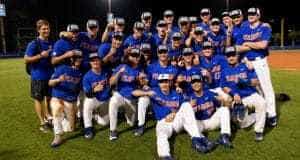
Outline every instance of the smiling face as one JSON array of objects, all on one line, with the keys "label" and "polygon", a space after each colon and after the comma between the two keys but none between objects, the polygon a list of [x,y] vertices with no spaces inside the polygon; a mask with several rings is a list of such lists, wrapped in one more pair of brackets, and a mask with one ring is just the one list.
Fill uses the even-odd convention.
[{"label": "smiling face", "polygon": [[235,53],[230,53],[232,54],[227,54],[226,56],[229,64],[232,65],[234,65],[238,63],[238,55]]},{"label": "smiling face", "polygon": [[90,60],[90,64],[92,69],[94,69],[99,70],[101,67],[101,62],[99,58],[94,58]]},{"label": "smiling face", "polygon": [[202,83],[199,81],[193,81],[191,82],[192,86],[192,89],[196,92],[200,92],[202,89]]},{"label": "smiling face", "polygon": [[258,21],[259,21],[259,16],[256,14],[248,14],[248,19],[249,23],[253,24],[254,23]]},{"label": "smiling face", "polygon": [[207,48],[203,48],[202,52],[205,57],[211,57],[213,53],[213,48],[209,47]]},{"label": "smiling face", "polygon": [[159,86],[162,92],[169,92],[170,90],[171,82],[168,80],[159,80]]},{"label": "smiling face", "polygon": [[43,25],[39,28],[38,32],[41,37],[48,38],[50,35],[50,26],[48,25]]},{"label": "smiling face", "polygon": [[94,37],[98,35],[97,34],[99,31],[99,27],[95,27],[97,26],[93,27],[87,27],[87,30],[90,35]]}]

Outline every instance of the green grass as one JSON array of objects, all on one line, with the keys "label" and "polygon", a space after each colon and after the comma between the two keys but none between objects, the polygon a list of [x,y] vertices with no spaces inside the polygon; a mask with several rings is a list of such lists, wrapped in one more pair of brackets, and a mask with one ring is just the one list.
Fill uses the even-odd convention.
[{"label": "green grass", "polygon": [[[79,131],[64,136],[70,140],[57,149],[51,149],[49,145],[53,137],[53,133],[43,134],[38,129],[39,123],[34,111],[33,103],[29,95],[29,79],[24,70],[24,65],[22,59],[6,59],[0,61],[0,129],[0,160],[20,160],[24,159],[65,160],[70,159],[74,160],[85,159],[93,160],[105,159],[132,160],[147,159],[152,160],[157,158],[156,147],[156,140],[154,127],[155,123],[151,121],[146,124],[149,128],[143,137],[135,138],[132,133],[124,123],[120,124],[123,132],[115,143],[108,140],[108,128],[97,127],[97,135],[93,140],[89,141],[85,140]],[[254,142],[253,130],[239,130],[233,141],[235,148],[232,150],[225,150],[221,146],[211,153],[204,155],[197,153],[191,149],[189,137],[185,133],[178,135],[172,143],[174,147],[173,155],[178,159],[182,160],[187,159],[251,159],[255,160],[260,159],[300,159],[300,153],[300,94],[299,90],[300,86],[300,72],[295,72],[279,71],[272,71],[273,84],[277,93],[282,92],[288,93],[292,99],[290,102],[282,103],[278,103],[278,112],[280,113],[279,126],[272,130],[267,130],[264,141],[260,143]],[[218,136],[218,132],[211,132],[208,137],[215,138]]]}]

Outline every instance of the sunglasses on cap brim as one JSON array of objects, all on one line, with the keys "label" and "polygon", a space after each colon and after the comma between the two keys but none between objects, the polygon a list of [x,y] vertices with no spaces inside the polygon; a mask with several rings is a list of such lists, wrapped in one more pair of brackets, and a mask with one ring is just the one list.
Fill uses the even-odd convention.
[{"label": "sunglasses on cap brim", "polygon": [[208,49],[212,49],[214,47],[210,46],[205,46],[204,45],[203,50]]},{"label": "sunglasses on cap brim", "polygon": [[203,16],[207,16],[211,14],[207,13],[201,13],[200,15]]},{"label": "sunglasses on cap brim", "polygon": [[99,60],[101,60],[100,57],[91,57],[93,58],[89,58],[90,62],[95,62],[97,60],[101,61]]},{"label": "sunglasses on cap brim", "polygon": [[141,50],[143,54],[151,54],[151,50],[149,49],[143,49]]},{"label": "sunglasses on cap brim", "polygon": [[131,53],[129,56],[136,58],[140,57],[140,54],[136,53]]},{"label": "sunglasses on cap brim", "polygon": [[236,19],[242,17],[239,15],[235,15],[231,16],[232,19]]},{"label": "sunglasses on cap brim", "polygon": [[183,53],[183,56],[189,56],[193,55],[193,52],[186,52],[188,53]]},{"label": "sunglasses on cap brim", "polygon": [[257,16],[257,13],[250,12],[249,14],[248,12],[248,16]]},{"label": "sunglasses on cap brim", "polygon": [[181,22],[180,24],[181,26],[188,25],[188,22]]},{"label": "sunglasses on cap brim", "polygon": [[151,19],[151,17],[149,16],[145,17],[144,16],[143,20],[147,21]]},{"label": "sunglasses on cap brim", "polygon": [[158,50],[158,53],[161,54],[167,54],[168,50],[162,49],[163,50]]},{"label": "sunglasses on cap brim", "polygon": [[157,27],[161,27],[160,28],[168,26],[165,24],[158,24]]},{"label": "sunglasses on cap brim", "polygon": [[114,36],[113,38],[117,40],[122,41],[123,39],[123,37],[121,36]]},{"label": "sunglasses on cap brim", "polygon": [[201,35],[205,32],[201,31],[195,31],[194,34],[197,35]]},{"label": "sunglasses on cap brim", "polygon": [[160,80],[157,82],[162,83],[168,83],[170,81],[167,79],[162,79],[164,80]]},{"label": "sunglasses on cap brim", "polygon": [[168,15],[163,16],[167,18],[174,17],[174,15],[170,14],[166,14]]},{"label": "sunglasses on cap brim", "polygon": [[176,41],[180,41],[181,39],[181,37],[173,37],[172,40]]},{"label": "sunglasses on cap brim", "polygon": [[198,83],[202,83],[203,81],[200,79],[194,79],[196,80],[191,80],[191,82],[192,84],[198,82]]},{"label": "sunglasses on cap brim", "polygon": [[90,29],[94,29],[99,27],[96,25],[92,25],[87,27]]},{"label": "sunglasses on cap brim", "polygon": [[237,53],[235,52],[229,52],[231,53],[226,53],[226,57],[230,57],[237,56]]},{"label": "sunglasses on cap brim", "polygon": [[220,22],[213,22],[210,24],[214,26],[215,25],[220,25]]}]

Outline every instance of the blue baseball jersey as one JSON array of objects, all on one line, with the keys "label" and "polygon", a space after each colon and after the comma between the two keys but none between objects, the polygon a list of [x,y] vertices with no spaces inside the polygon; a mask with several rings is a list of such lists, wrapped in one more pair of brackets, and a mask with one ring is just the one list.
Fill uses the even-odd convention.
[{"label": "blue baseball jersey", "polygon": [[[242,37],[241,32],[241,27],[245,25],[247,25],[250,23],[247,21],[242,22],[240,25],[236,25],[233,27],[232,34],[232,41],[233,45],[237,45],[237,44],[237,40],[241,38]],[[238,44],[238,45],[242,45],[240,44]],[[240,43],[242,42],[241,40]]]},{"label": "blue baseball jersey", "polygon": [[209,58],[207,57],[203,57],[205,56],[200,57],[200,64],[201,68],[203,68],[207,70],[211,73],[212,79],[212,83],[210,84],[210,88],[215,88],[220,87],[221,71],[223,68],[227,67],[228,63],[226,58],[224,56],[220,55],[211,55],[213,56]]},{"label": "blue baseball jersey", "polygon": [[[54,44],[53,51],[51,55],[53,57],[58,57],[64,54],[68,51],[76,49],[76,46],[71,42],[72,41],[65,38],[62,38],[60,39]],[[59,64],[58,64],[54,67],[56,68],[62,64],[67,64],[68,60],[65,59],[64,61]]]},{"label": "blue baseball jersey", "polygon": [[[98,54],[101,59],[103,59],[109,52],[111,48],[111,43],[104,43],[102,44],[101,44],[98,50]],[[118,63],[120,62],[122,57],[123,57],[124,53],[123,49],[124,49],[122,45],[121,47],[117,49],[117,51],[113,57],[112,63]]]},{"label": "blue baseball jersey", "polygon": [[[160,38],[157,32],[153,37],[153,42],[154,40],[153,44],[156,45],[153,47],[157,48],[158,46],[163,44],[164,38]],[[167,40],[166,44],[169,44],[171,40],[170,41],[170,37],[168,37]]]},{"label": "blue baseball jersey", "polygon": [[197,27],[202,27],[205,32],[210,32],[210,28],[209,24],[202,22],[198,23],[197,22]]},{"label": "blue baseball jersey", "polygon": [[94,39],[90,38],[88,32],[80,32],[78,37],[80,44],[80,49],[83,53],[83,60],[82,64],[83,70],[88,71],[90,69],[89,58],[90,53],[94,53],[98,51],[99,45],[101,44],[99,36]]},{"label": "blue baseball jersey", "polygon": [[218,54],[223,55],[226,40],[226,36],[221,30],[218,34],[212,33],[214,32],[209,32],[207,36],[208,40],[211,42],[212,42],[214,50],[214,54]]},{"label": "blue baseball jersey", "polygon": [[55,86],[52,89],[52,97],[55,97],[69,102],[73,102],[77,101],[77,98],[79,94],[81,87],[81,80],[83,75],[79,69],[75,69],[70,66],[66,65],[60,65],[55,71],[52,76],[51,79],[56,79],[60,77],[61,75],[65,75],[66,79],[65,81],[59,83]]},{"label": "blue baseball jersey", "polygon": [[147,37],[143,34],[141,38],[137,39],[133,37],[133,35],[128,36],[125,40],[124,43],[124,48],[132,47],[139,48],[142,43],[150,43],[151,45],[151,40],[147,39]]},{"label": "blue baseball jersey", "polygon": [[110,92],[109,83],[109,75],[107,72],[103,71],[102,70],[100,74],[94,72],[91,70],[90,70],[84,75],[82,83],[84,93],[89,93],[93,92],[93,88],[100,83],[104,85],[104,87],[102,91],[98,92],[95,93],[95,96],[98,101],[108,101],[110,97]]},{"label": "blue baseball jersey", "polygon": [[171,65],[169,65],[166,67],[161,66],[159,62],[158,61],[149,65],[146,69],[146,73],[148,77],[149,82],[149,86],[152,87],[158,87],[158,76],[161,74],[168,74],[170,75],[172,80],[174,80],[176,77],[178,73],[178,69],[175,67]]},{"label": "blue baseball jersey", "polygon": [[179,46],[178,48],[173,48],[171,42],[168,46],[168,56],[171,57],[176,57],[177,58],[181,56],[182,54],[183,46]]},{"label": "blue baseball jersey", "polygon": [[201,96],[197,96],[194,92],[189,95],[189,99],[190,101],[194,101],[195,105],[192,106],[193,109],[195,113],[195,118],[198,120],[206,120],[212,117],[218,107],[220,107],[220,104],[216,98],[215,99],[216,94],[212,92],[208,91],[203,91],[203,95]]},{"label": "blue baseball jersey", "polygon": [[151,99],[153,110],[155,117],[156,120],[160,120],[164,118],[169,114],[172,112],[177,112],[184,101],[184,98],[174,90],[172,90],[168,93],[170,94],[165,94],[159,89],[161,88],[153,88],[153,90],[155,93],[155,95],[149,98],[151,98]]},{"label": "blue baseball jersey", "polygon": [[121,73],[119,78],[118,80],[117,87],[117,91],[124,97],[131,100],[135,98],[132,94],[132,90],[133,92],[136,88],[137,90],[138,84],[137,79],[140,73],[141,73],[141,69],[139,67],[135,68],[133,68],[126,64],[122,64],[118,66],[114,72],[113,75],[117,73],[124,65],[125,67],[125,72]]},{"label": "blue baseball jersey", "polygon": [[227,87],[231,89],[231,91],[229,94],[233,96],[233,95],[238,94],[243,98],[249,96],[254,93],[256,92],[256,88],[250,85],[252,79],[257,79],[257,76],[254,70],[249,70],[247,66],[243,63],[241,63],[235,66],[229,66],[221,70],[221,78],[220,85],[222,88]]},{"label": "blue baseball jersey", "polygon": [[196,54],[200,55],[202,51],[203,47],[203,43],[201,42],[197,42],[194,40],[192,40],[191,47]]},{"label": "blue baseball jersey", "polygon": [[[184,79],[188,84],[186,91],[188,93],[192,91],[191,80],[192,75],[196,75],[195,74],[203,76],[201,70],[203,69],[199,66],[201,65],[196,65],[198,66],[193,66],[190,68],[189,69],[185,68],[180,68],[179,71],[178,76],[183,76]],[[203,87],[206,91],[206,89],[209,89],[209,84],[206,82],[203,83]]]},{"label": "blue baseball jersey", "polygon": [[[242,26],[240,32],[241,36],[240,37],[237,41],[237,44],[242,44],[245,42],[249,42],[270,41],[272,35],[272,31],[270,27],[262,23],[261,23],[255,28],[251,28],[250,23],[247,24]],[[251,49],[251,50],[244,53],[244,56],[248,58],[250,60],[256,60],[254,59],[258,57],[262,58],[268,55],[268,48],[264,49]]]},{"label": "blue baseball jersey", "polygon": [[[51,58],[49,54],[49,57],[45,58],[42,58],[37,62],[29,64],[31,65],[31,79],[34,80],[49,80],[53,72],[53,69],[51,63]],[[49,41],[45,41],[38,38],[38,39],[35,40],[29,43],[25,52],[25,53],[28,57],[32,57],[35,56],[43,51],[47,50],[53,46],[53,42]]]}]

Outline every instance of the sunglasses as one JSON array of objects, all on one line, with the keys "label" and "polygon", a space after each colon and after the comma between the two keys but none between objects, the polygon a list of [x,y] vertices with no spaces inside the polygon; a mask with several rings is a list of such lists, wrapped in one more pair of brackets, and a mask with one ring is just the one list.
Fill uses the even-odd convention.
[{"label": "sunglasses", "polygon": [[203,50],[212,49],[214,47],[208,46],[207,47],[203,47]]},{"label": "sunglasses", "polygon": [[215,25],[219,26],[221,24],[218,22],[214,22],[210,25],[215,26]]},{"label": "sunglasses", "polygon": [[230,18],[235,19],[237,19],[241,17],[242,16],[236,15],[235,15]]},{"label": "sunglasses", "polygon": [[255,13],[248,13],[248,16],[257,16],[257,14]]},{"label": "sunglasses", "polygon": [[198,79],[194,80],[191,81],[192,85],[194,83],[202,83],[202,80]]},{"label": "sunglasses", "polygon": [[133,53],[129,55],[134,58],[139,58],[140,56],[140,54]]},{"label": "sunglasses", "polygon": [[148,21],[152,18],[150,17],[144,17],[143,20]]},{"label": "sunglasses", "polygon": [[183,26],[188,25],[188,22],[181,22],[180,25]]},{"label": "sunglasses", "polygon": [[167,54],[168,51],[166,50],[159,50],[158,53],[161,54]]},{"label": "sunglasses", "polygon": [[211,14],[208,13],[203,13],[199,15],[203,16],[207,16]]},{"label": "sunglasses", "polygon": [[195,31],[194,34],[197,35],[201,35],[205,32],[201,31]]},{"label": "sunglasses", "polygon": [[234,52],[232,53],[227,53],[226,56],[227,58],[236,56],[238,55]]},{"label": "sunglasses", "polygon": [[163,80],[159,80],[159,83],[168,83],[170,81],[166,79]]}]

